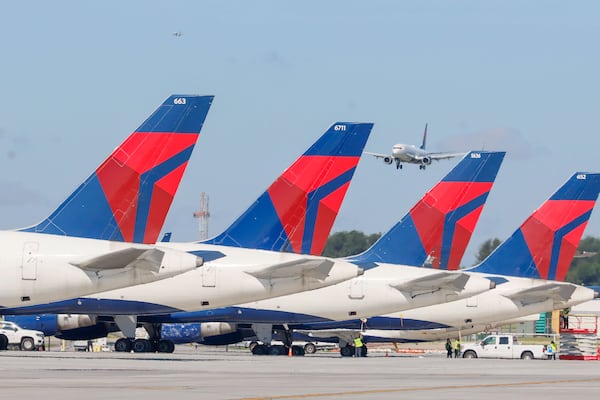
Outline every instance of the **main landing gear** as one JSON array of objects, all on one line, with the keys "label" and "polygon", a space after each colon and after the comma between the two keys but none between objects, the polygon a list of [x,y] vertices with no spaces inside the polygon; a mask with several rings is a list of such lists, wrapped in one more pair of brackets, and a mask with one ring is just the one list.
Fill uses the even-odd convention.
[{"label": "main landing gear", "polygon": [[129,352],[133,351],[137,353],[157,352],[160,353],[174,353],[175,346],[173,342],[169,340],[129,339],[131,338],[120,338],[115,343],[115,352]]},{"label": "main landing gear", "polygon": [[[253,355],[289,355],[290,347],[283,345],[273,345],[259,344],[255,343],[253,346],[251,343],[250,349]],[[302,346],[293,345],[291,349],[292,356],[305,356],[305,351]]]},{"label": "main landing gear", "polygon": [[[355,356],[355,347],[349,344],[345,346],[340,348],[340,353],[342,357],[351,357]],[[367,355],[367,347],[364,343],[361,349],[361,353],[360,357],[366,357]]]}]

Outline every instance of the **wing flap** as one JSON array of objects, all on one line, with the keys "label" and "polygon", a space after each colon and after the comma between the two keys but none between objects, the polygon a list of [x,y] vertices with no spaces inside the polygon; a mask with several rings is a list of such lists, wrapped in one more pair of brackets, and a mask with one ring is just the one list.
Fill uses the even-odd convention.
[{"label": "wing flap", "polygon": [[545,301],[549,299],[561,302],[568,301],[576,289],[575,285],[567,283],[552,282],[529,288],[515,291],[503,294],[506,297],[514,301],[518,301],[525,305],[532,304]]},{"label": "wing flap", "polygon": [[465,273],[455,272],[447,272],[440,272],[407,281],[405,281],[395,284],[390,284],[391,287],[403,292],[432,291],[444,289],[458,292],[464,289],[469,279],[469,275]]},{"label": "wing flap", "polygon": [[164,252],[154,248],[150,249],[138,248],[129,248],[108,253],[89,259],[78,262],[73,262],[70,264],[87,271],[101,271],[118,269],[127,267],[141,269],[157,273],[159,272],[164,254]]},{"label": "wing flap", "polygon": [[271,265],[262,269],[253,271],[247,271],[245,272],[257,278],[262,279],[291,278],[310,277],[321,280],[325,279],[328,275],[334,264],[333,260],[325,259],[314,259],[303,258],[299,259],[277,264]]}]

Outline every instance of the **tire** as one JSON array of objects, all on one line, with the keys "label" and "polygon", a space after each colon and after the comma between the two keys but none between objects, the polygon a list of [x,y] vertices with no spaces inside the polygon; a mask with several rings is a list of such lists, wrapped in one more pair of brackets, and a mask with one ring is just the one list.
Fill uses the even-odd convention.
[{"label": "tire", "polygon": [[352,357],[354,354],[354,347],[349,345],[346,346],[341,348],[340,349],[340,353],[342,357]]},{"label": "tire", "polygon": [[297,346],[292,346],[292,355],[295,356],[304,356],[305,354],[305,349],[301,346],[299,346],[295,345]]},{"label": "tire", "polygon": [[315,345],[313,343],[309,342],[310,343],[306,343],[304,347],[304,352],[307,354],[315,354],[317,350]]},{"label": "tire", "polygon": [[250,349],[251,353],[258,344],[257,342],[253,341],[248,345],[249,351]]},{"label": "tire", "polygon": [[532,353],[530,351],[526,351],[522,353],[520,358],[523,360],[532,360],[534,358]]},{"label": "tire", "polygon": [[157,351],[160,353],[173,353],[175,348],[175,346],[173,342],[169,340],[160,340],[157,345]]},{"label": "tire", "polygon": [[9,341],[7,337],[5,335],[1,334],[0,335],[0,350],[7,350],[8,348]]},{"label": "tire", "polygon": [[22,338],[21,342],[20,347],[22,351],[33,351],[35,348],[35,344],[33,339],[29,337],[24,337],[26,338]]},{"label": "tire", "polygon": [[286,346],[280,345],[272,345],[274,346],[270,346],[269,353],[271,355],[287,355],[288,353],[288,349]]},{"label": "tire", "polygon": [[253,355],[264,355],[269,354],[268,352],[269,350],[267,346],[259,344],[257,344],[257,345],[253,347],[251,351]]},{"label": "tire", "polygon": [[132,341],[126,338],[119,338],[115,343],[115,351],[118,352],[130,352],[132,349],[133,344]]},{"label": "tire", "polygon": [[478,358],[477,355],[474,351],[470,350],[469,350],[465,352],[464,352],[462,357],[471,359]]},{"label": "tire", "polygon": [[141,353],[150,352],[152,346],[150,341],[145,339],[136,339],[133,344],[133,351],[136,353]]}]

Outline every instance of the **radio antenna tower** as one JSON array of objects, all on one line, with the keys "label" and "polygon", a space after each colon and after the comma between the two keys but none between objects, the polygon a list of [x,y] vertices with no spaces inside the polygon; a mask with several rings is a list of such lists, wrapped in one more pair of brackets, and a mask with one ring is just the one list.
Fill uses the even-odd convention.
[{"label": "radio antenna tower", "polygon": [[199,240],[206,240],[208,237],[208,220],[210,216],[209,209],[209,197],[207,193],[203,192],[200,195],[200,206],[197,212],[193,212],[193,217],[199,219]]}]

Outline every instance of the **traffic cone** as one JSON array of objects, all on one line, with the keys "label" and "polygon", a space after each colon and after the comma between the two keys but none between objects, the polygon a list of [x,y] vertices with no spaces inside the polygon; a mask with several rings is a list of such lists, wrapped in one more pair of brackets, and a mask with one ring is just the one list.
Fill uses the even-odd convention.
[{"label": "traffic cone", "polygon": [[292,357],[292,347],[291,345],[288,349],[288,357]]}]

